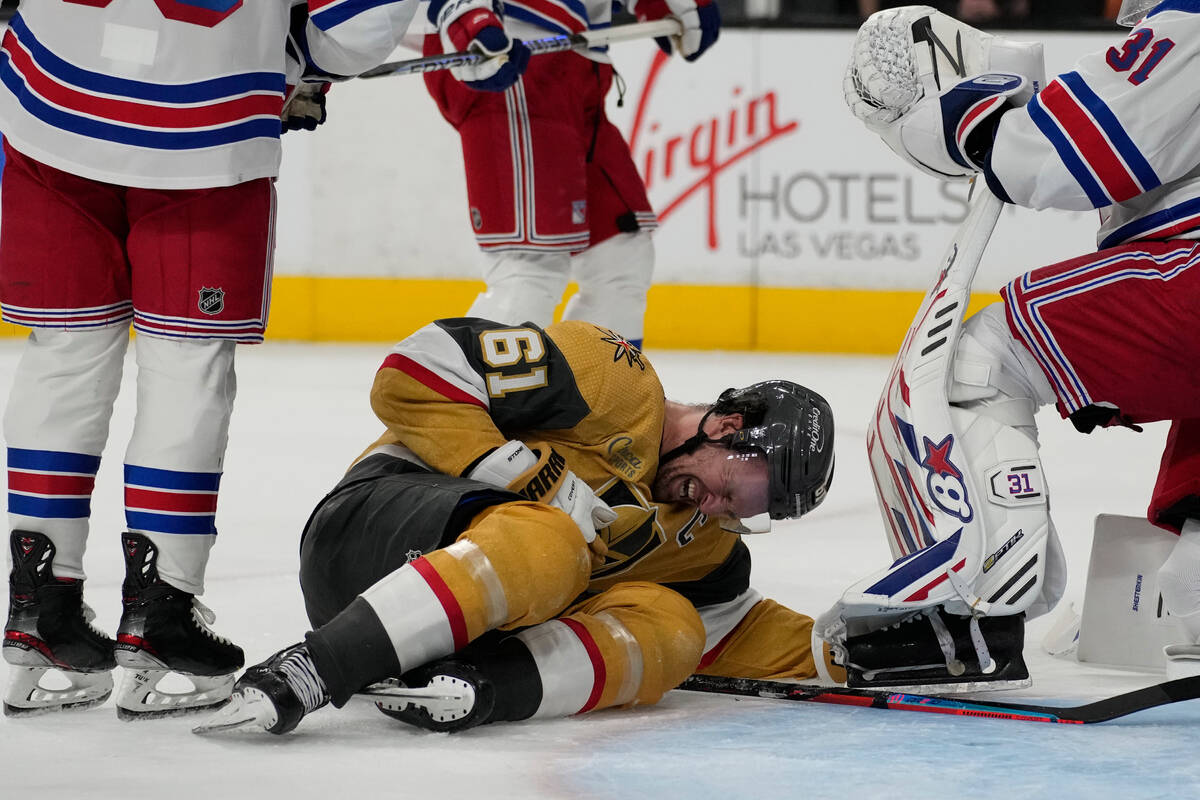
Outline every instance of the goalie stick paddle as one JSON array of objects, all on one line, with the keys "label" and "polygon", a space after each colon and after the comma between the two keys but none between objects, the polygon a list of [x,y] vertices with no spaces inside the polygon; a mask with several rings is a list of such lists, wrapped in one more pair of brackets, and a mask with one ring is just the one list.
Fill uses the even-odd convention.
[{"label": "goalie stick paddle", "polygon": [[696,675],[692,675],[677,688],[689,691],[854,706],[1035,722],[1082,724],[1103,722],[1162,705],[1200,698],[1200,676],[1185,677],[1076,706],[1053,706],[994,701],[980,701],[889,691],[816,686],[776,681]]},{"label": "goalie stick paddle", "polygon": [[[669,18],[661,20],[609,27],[567,35],[561,35],[524,42],[533,55],[571,50],[582,50],[618,42],[660,37],[676,37],[682,35],[682,27],[678,19]],[[385,63],[360,74],[358,78],[371,78],[422,73],[478,63],[486,59],[482,54],[468,52],[459,52]]]}]

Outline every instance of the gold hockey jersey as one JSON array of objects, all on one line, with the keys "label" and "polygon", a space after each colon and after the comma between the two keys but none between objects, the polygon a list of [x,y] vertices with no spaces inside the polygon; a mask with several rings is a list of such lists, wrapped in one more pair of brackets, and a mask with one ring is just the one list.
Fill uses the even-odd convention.
[{"label": "gold hockey jersey", "polygon": [[[378,372],[371,394],[372,407],[388,429],[366,452],[383,445],[400,445],[434,471],[462,476],[490,452],[514,438],[535,447],[545,442],[565,457],[566,465],[618,514],[616,522],[598,532],[609,552],[593,569],[588,593],[598,593],[622,581],[649,581],[675,588],[701,610],[708,632],[705,666],[709,672],[721,672],[720,656],[736,639],[744,642],[736,674],[745,676],[803,677],[813,674],[808,641],[812,620],[786,609],[763,615],[760,596],[749,587],[750,553],[738,537],[693,507],[678,503],[653,503],[649,489],[657,469],[664,426],[665,396],[655,369],[638,349],[610,330],[582,321],[561,322],[542,329],[533,325],[506,326],[475,318],[437,320],[396,345]],[[754,635],[739,623],[752,618],[771,623]],[[746,661],[772,665],[748,670]],[[756,640],[771,650],[760,654]]]}]

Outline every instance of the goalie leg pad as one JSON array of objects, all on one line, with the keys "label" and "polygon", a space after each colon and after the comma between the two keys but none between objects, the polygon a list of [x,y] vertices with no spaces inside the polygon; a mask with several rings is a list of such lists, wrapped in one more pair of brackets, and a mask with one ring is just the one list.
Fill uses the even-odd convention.
[{"label": "goalie leg pad", "polygon": [[[1025,612],[1031,617],[1047,612],[1058,601],[1065,584],[1061,553],[1049,519],[1047,494],[1037,449],[1034,411],[1053,396],[1043,375],[1008,334],[999,304],[966,320],[947,371],[948,392],[941,394],[911,388],[907,398],[891,396],[892,429],[876,424],[871,464],[887,518],[901,519],[904,508],[915,510],[911,517],[922,524],[924,508],[938,525],[936,543],[923,539],[924,549],[894,551],[898,559],[891,567],[853,586],[843,599],[850,616],[946,605],[951,612],[963,614],[1006,615]],[[935,403],[946,403],[947,422],[937,421]],[[917,373],[904,364],[912,383]]]},{"label": "goalie leg pad", "polygon": [[1022,615],[999,617],[962,616],[948,613],[943,608],[932,608],[912,615],[888,627],[848,638],[845,647],[848,687],[862,687],[930,685],[941,686],[955,685],[961,690],[984,688],[1007,688],[1028,683],[1028,671],[1023,659],[1024,619]]}]

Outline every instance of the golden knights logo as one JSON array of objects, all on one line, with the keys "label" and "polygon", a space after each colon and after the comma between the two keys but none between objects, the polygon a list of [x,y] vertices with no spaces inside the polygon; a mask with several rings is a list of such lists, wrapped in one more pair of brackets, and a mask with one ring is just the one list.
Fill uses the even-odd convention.
[{"label": "golden knights logo", "polygon": [[645,364],[640,350],[633,344],[618,334],[610,330],[596,326],[596,330],[603,334],[600,340],[614,346],[613,363],[620,362],[623,358],[630,367],[637,366],[640,370],[645,371]]},{"label": "golden knights logo", "polygon": [[592,580],[609,576],[627,569],[666,542],[667,537],[658,520],[658,509],[654,507],[647,508],[648,503],[628,484],[617,479],[596,493],[605,502],[618,514],[617,520],[599,533],[608,547],[603,564],[593,570],[591,576]]},{"label": "golden knights logo", "polygon": [[210,288],[204,287],[199,290],[198,309],[203,313],[209,315],[216,315],[222,312],[224,307],[224,293],[223,289],[217,288]]},{"label": "golden knights logo", "polygon": [[693,532],[708,520],[698,509],[684,510],[682,514],[678,506],[662,506],[653,503],[633,484],[617,479],[601,487],[597,493],[618,515],[617,520],[598,533],[609,548],[603,563],[592,571],[591,580],[603,579],[628,571],[663,545],[673,545],[672,549],[685,547],[695,539]]}]

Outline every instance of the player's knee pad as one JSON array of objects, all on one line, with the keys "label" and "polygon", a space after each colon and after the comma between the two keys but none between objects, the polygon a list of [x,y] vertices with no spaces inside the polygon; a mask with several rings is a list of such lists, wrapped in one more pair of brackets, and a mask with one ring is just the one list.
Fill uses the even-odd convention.
[{"label": "player's knee pad", "polygon": [[589,607],[590,612],[607,625],[614,642],[626,649],[628,659],[633,667],[628,676],[628,699],[621,699],[617,704],[633,701],[646,704],[657,702],[663,694],[678,685],[695,670],[703,653],[705,630],[699,614],[692,604],[676,592],[658,584],[643,582],[629,582],[619,584],[599,595]]},{"label": "player's knee pad", "polygon": [[561,301],[568,280],[569,268],[569,256],[564,253],[508,251],[489,255],[482,276],[488,288],[476,298],[466,315],[515,325],[528,321],[543,326],[551,323],[555,309]]},{"label": "player's knee pad", "polygon": [[541,679],[542,695],[534,716],[559,716],[613,706],[657,702],[665,692],[675,687],[697,667],[703,647],[704,631],[698,613],[686,599],[661,585],[643,582],[622,583],[575,606],[569,616],[524,630],[518,636],[532,656]]},{"label": "player's knee pad", "polygon": [[1054,402],[1053,390],[1031,354],[1013,338],[1007,326],[1003,304],[998,302],[985,308],[965,321],[963,331],[954,355],[953,372],[948,394],[950,403],[993,418],[1024,433],[1036,442],[1038,437],[1033,415],[1040,406]]},{"label": "player's knee pad", "polygon": [[557,615],[586,588],[591,568],[590,552],[577,527],[568,515],[558,509],[540,503],[514,502],[492,507],[475,518],[462,537],[478,547],[484,560],[459,564],[465,579],[464,592],[479,598],[482,615],[487,621],[480,626],[484,630],[494,627],[517,627],[539,623]]},{"label": "player's knee pad", "polygon": [[640,340],[643,334],[646,296],[652,282],[654,262],[654,249],[651,235],[645,231],[618,234],[586,250],[572,260],[572,274],[580,289],[570,300],[564,312],[564,319],[586,320],[612,329],[628,338]]}]

